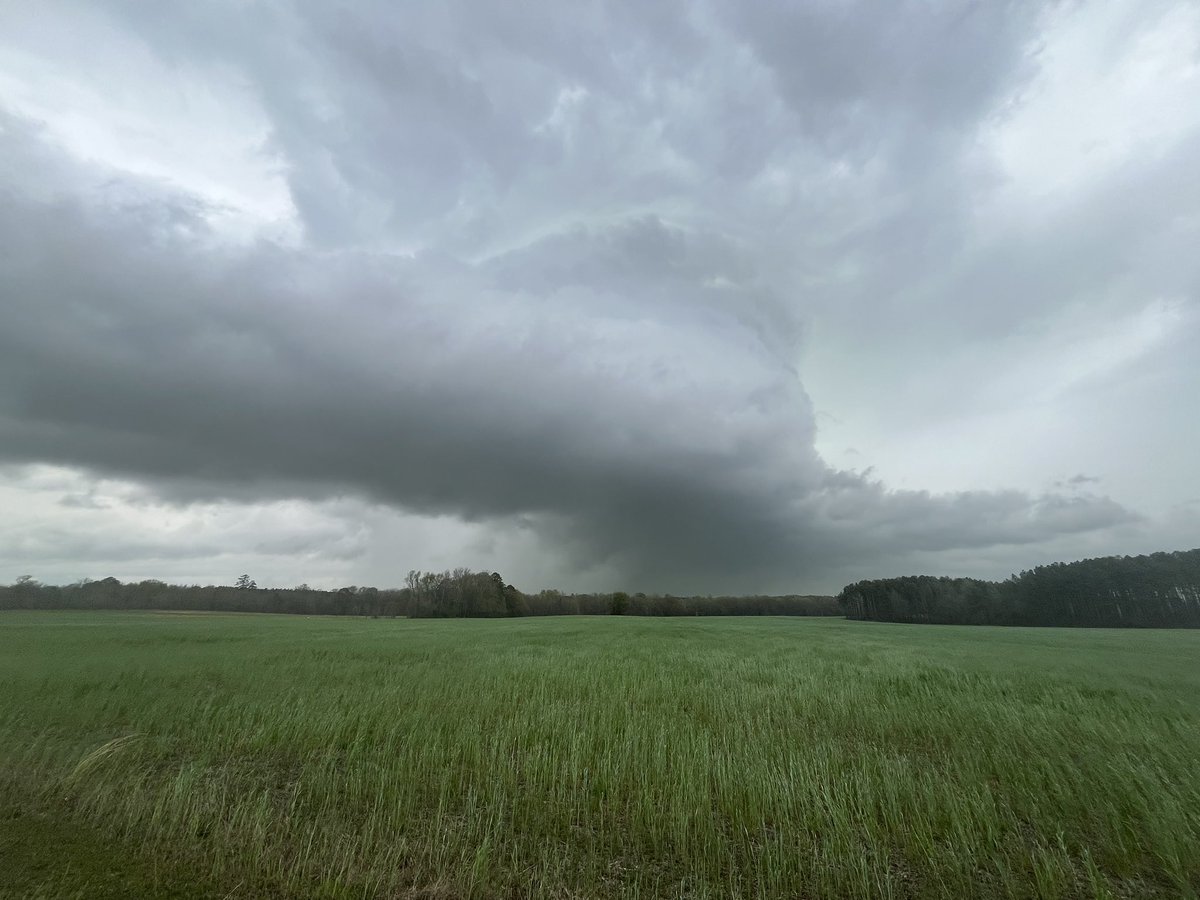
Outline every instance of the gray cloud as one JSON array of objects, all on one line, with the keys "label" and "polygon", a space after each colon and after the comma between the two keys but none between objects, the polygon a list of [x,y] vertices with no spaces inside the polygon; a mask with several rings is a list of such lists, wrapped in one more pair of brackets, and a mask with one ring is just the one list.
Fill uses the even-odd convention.
[{"label": "gray cloud", "polygon": [[909,144],[937,142],[943,131],[962,131],[989,113],[999,96],[1014,91],[1034,68],[1027,52],[1036,44],[1036,20],[1048,10],[1047,4],[1023,2],[980,4],[963,0],[935,5],[912,2],[899,4],[883,14],[873,3],[789,3],[728,7],[735,31],[748,41],[773,75],[781,95],[816,138],[832,142],[837,151],[861,158],[883,151],[905,155]]},{"label": "gray cloud", "polygon": [[[724,13],[702,4],[597,6],[588,13],[471,10],[450,4],[399,20],[384,7],[332,13],[288,4],[153,10],[115,2],[105,14],[78,11],[196,83],[228,84],[266,123],[260,154],[275,161],[300,227],[297,238],[228,238],[221,223],[234,214],[211,194],[112,160],[90,161],[27,110],[0,119],[0,456],[13,463],[46,462],[136,480],[170,503],[354,496],[407,512],[532,531],[555,572],[602,568],[640,587],[698,591],[821,588],[870,561],[1054,544],[1070,536],[1117,535],[1147,520],[1125,499],[1092,494],[1073,478],[1067,495],[1034,489],[899,490],[821,458],[817,417],[802,377],[824,335],[842,351],[825,372],[850,371],[885,397],[910,392],[878,418],[949,419],[1004,388],[995,378],[963,379],[963,356],[995,360],[1038,323],[1115,284],[1098,311],[1122,315],[1153,294],[1195,300],[1198,268],[1173,256],[1197,227],[1171,218],[1194,201],[1194,179],[1163,206],[1171,184],[1196,171],[1189,138],[1156,159],[1126,166],[1076,204],[1051,210],[1039,225],[978,219],[975,206],[1004,180],[978,142],[1038,74],[1041,4],[919,8],[881,22],[868,7],[812,4]],[[324,535],[262,537],[262,554],[302,554]],[[841,408],[820,419],[841,428]]]}]

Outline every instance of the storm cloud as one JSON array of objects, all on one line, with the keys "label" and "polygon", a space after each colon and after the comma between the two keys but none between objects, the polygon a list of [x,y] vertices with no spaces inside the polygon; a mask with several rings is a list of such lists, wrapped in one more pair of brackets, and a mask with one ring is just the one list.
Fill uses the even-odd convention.
[{"label": "storm cloud", "polygon": [[[524,588],[601,586],[690,591],[827,590],[893,566],[993,575],[1053,558],[1194,545],[1197,419],[1200,256],[1200,112],[1182,101],[1200,88],[1200,16],[1190,4],[914,4],[881,17],[873,6],[813,3],[733,8],[696,3],[495,9],[453,4],[399,14],[388,4],[336,8],[284,3],[173,5],[55,3],[5,11],[0,58],[0,459],[18,530],[0,533],[0,574],[52,566],[54,575],[177,573],[228,582],[234,560],[276,581],[400,582],[406,569],[447,563],[499,567]],[[1108,80],[1110,109],[1089,91],[1099,74]]]}]

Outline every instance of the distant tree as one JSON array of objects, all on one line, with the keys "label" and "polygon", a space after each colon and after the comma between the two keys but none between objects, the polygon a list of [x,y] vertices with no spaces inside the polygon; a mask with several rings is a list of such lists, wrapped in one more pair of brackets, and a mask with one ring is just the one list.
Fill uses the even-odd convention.
[{"label": "distant tree", "polygon": [[36,608],[39,604],[39,599],[42,592],[42,586],[32,575],[22,575],[17,578],[12,586],[6,592],[11,598],[9,602],[14,608]]},{"label": "distant tree", "polygon": [[242,574],[236,581],[236,588],[244,590],[250,590],[258,588],[256,582],[247,574]]},{"label": "distant tree", "polygon": [[611,595],[610,615],[625,615],[628,611],[630,603],[630,599],[628,594],[622,591],[618,591]]},{"label": "distant tree", "polygon": [[506,616],[515,617],[529,615],[529,606],[525,595],[511,584],[506,584],[503,589],[503,597]]},{"label": "distant tree", "polygon": [[509,617],[515,617],[528,615],[530,611],[528,603],[524,595],[511,584],[506,584],[499,572],[492,572],[489,577],[496,598],[498,610],[502,610],[502,614]]},{"label": "distant tree", "polygon": [[1133,557],[1109,557],[1066,563],[1058,562],[1015,574],[1003,582],[987,582],[974,579],[921,576],[862,581],[844,588],[837,602],[848,617],[890,621],[1043,626],[1158,627],[1200,627],[1200,549]]},{"label": "distant tree", "polygon": [[684,607],[681,599],[672,595],[668,594],[656,598],[655,602],[652,609],[653,615],[660,616],[676,616],[684,614]]}]

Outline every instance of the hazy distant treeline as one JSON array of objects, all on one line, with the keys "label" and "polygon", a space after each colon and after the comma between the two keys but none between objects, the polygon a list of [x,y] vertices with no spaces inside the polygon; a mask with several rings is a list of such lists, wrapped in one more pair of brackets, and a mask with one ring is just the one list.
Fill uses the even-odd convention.
[{"label": "hazy distant treeline", "polygon": [[861,581],[848,586],[837,597],[839,605],[849,618],[918,623],[1096,626],[1105,627],[1200,627],[1200,549],[1129,557],[1109,557],[1041,566],[998,583],[966,578],[917,576]]},{"label": "hazy distant treeline", "polygon": [[305,584],[291,589],[258,589],[247,575],[237,579],[242,586],[179,586],[153,580],[125,584],[116,579],[86,580],[64,586],[45,585],[26,575],[10,586],[0,586],[0,609],[58,609],[215,611],[394,617],[482,617],[621,614],[647,616],[716,615],[769,615],[836,616],[841,614],[834,597],[808,596],[686,597],[638,594],[566,594],[552,589],[529,595],[504,582],[500,574],[459,569],[442,573],[410,571],[404,587],[393,589],[350,586],[331,591],[311,589]]}]

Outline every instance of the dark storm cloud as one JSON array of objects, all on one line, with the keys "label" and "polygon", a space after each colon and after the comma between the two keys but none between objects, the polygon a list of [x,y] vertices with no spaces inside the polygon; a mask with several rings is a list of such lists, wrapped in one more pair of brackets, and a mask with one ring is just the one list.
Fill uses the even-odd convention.
[{"label": "dark storm cloud", "polygon": [[[815,454],[812,409],[794,370],[779,361],[764,333],[772,298],[756,285],[737,247],[715,235],[690,233],[644,218],[553,238],[478,266],[350,251],[207,248],[194,236],[205,228],[177,211],[162,221],[135,210],[78,202],[32,203],[17,196],[0,211],[6,326],[0,334],[0,445],[9,461],[44,460],[157,481],[168,494],[242,497],[357,492],[407,509],[477,519],[529,514],[547,541],[585,563],[602,559],[648,583],[700,585],[782,575],[878,544],[926,548],[1033,541],[1047,534],[1102,527],[1129,516],[1111,501],[1032,499],[1015,494],[892,494],[858,476],[830,471]],[[11,143],[30,140],[12,120],[4,130]],[[166,197],[148,208],[183,208]]]},{"label": "dark storm cloud", "polygon": [[[863,368],[893,387],[916,355],[873,347],[930,348],[982,332],[1005,333],[1115,273],[1129,278],[1195,229],[1168,223],[1154,201],[1188,164],[1184,146],[1125,176],[1148,195],[1135,203],[1117,182],[1082,207],[1057,211],[1045,227],[1069,232],[1062,255],[1037,231],[976,232],[979,195],[1000,177],[978,147],[979,132],[1035,73],[1042,4],[915,4],[881,16],[876,5],[815,3],[727,8],[696,4],[608,3],[579,8],[440,4],[396,13],[390,5],[196,4],[178,7],[107,3],[107,26],[135,36],[169,70],[232,79],[259,108],[302,235],[299,240],[224,241],[215,202],[183,187],[81,161],[25,117],[0,118],[0,455],[10,462],[51,462],[134,478],[175,501],[357,495],[407,511],[534,528],[547,552],[580,570],[603,562],[641,587],[706,590],[780,587],[873,557],[1041,543],[1136,522],[1138,515],[1072,478],[1068,496],[1017,491],[897,492],[864,474],[836,470],[816,453],[817,419],[798,371],[810,314],[848,323],[863,337]],[[1195,290],[1195,266],[1165,265],[1157,283],[1165,290]],[[943,392],[935,385],[909,408],[936,407]],[[1130,245],[1130,222],[1163,239]],[[947,395],[972,396],[963,378]]]}]

